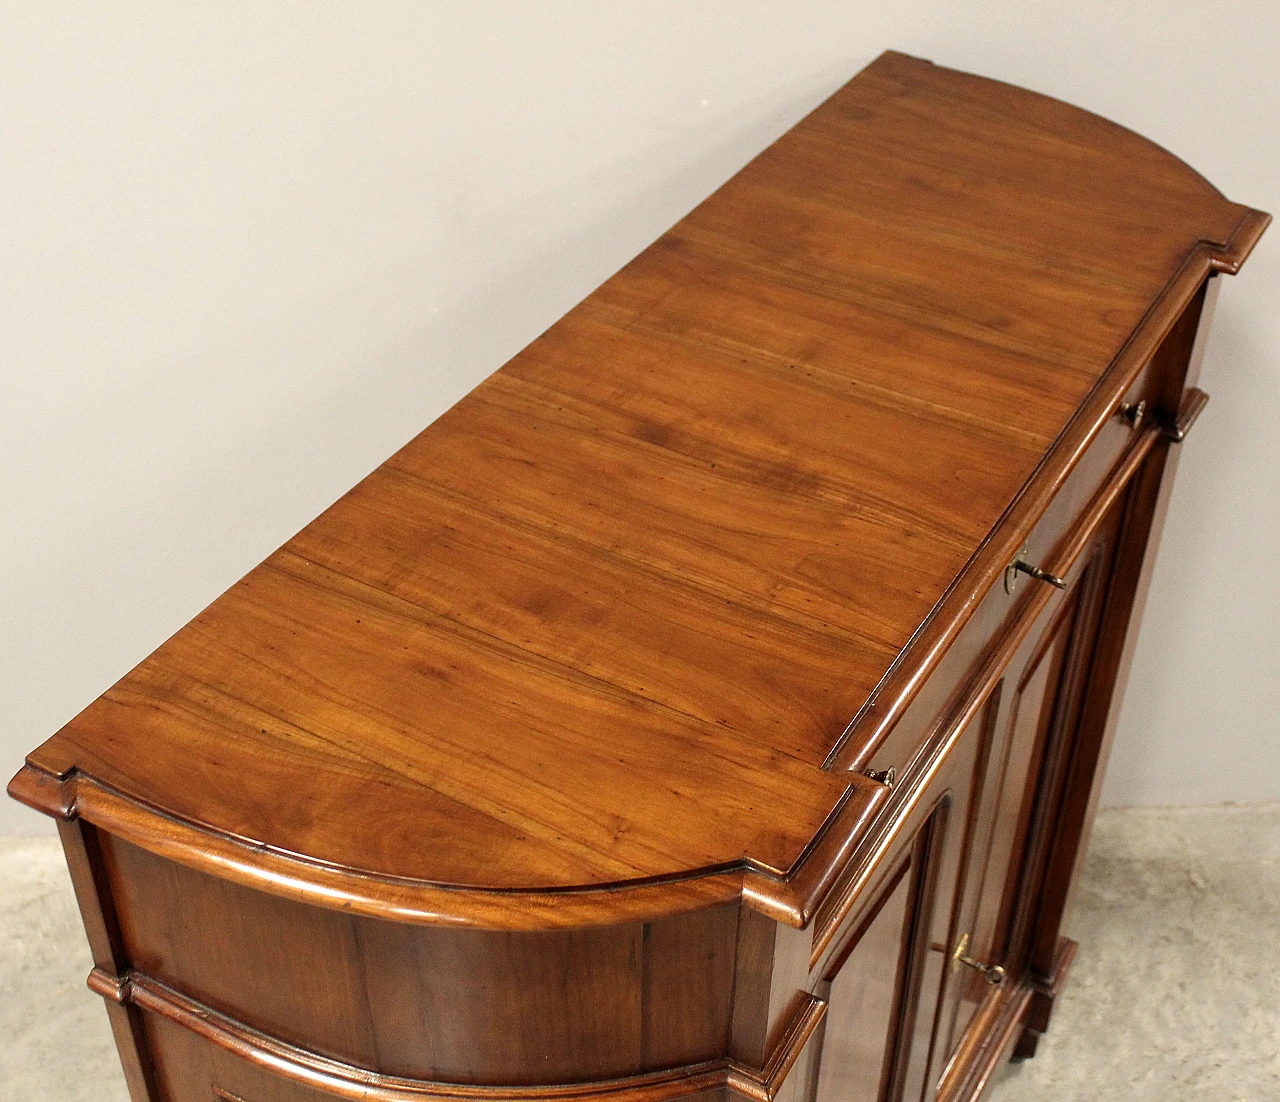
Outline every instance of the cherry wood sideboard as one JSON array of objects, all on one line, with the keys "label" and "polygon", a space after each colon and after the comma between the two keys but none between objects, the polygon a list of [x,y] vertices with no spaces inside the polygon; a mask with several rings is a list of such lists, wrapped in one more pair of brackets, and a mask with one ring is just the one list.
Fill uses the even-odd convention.
[{"label": "cherry wood sideboard", "polygon": [[134,1102],[562,1102],[975,1100],[1003,1059],[1033,1054],[1077,947],[1063,936],[1178,449],[1207,398],[1196,386],[1201,343],[1221,273],[1236,273],[1270,219],[1230,201],[1167,151],[1095,115],[1020,89],[887,52],[32,753],[9,793],[57,819],[95,962],[88,985],[105,999]]}]

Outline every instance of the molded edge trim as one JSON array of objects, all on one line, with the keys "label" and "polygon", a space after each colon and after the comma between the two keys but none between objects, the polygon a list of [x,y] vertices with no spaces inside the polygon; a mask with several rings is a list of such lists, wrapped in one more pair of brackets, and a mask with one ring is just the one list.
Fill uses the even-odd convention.
[{"label": "molded edge trim", "polygon": [[537,890],[476,888],[389,877],[325,865],[185,821],[145,804],[77,769],[59,778],[27,762],[9,784],[9,795],[30,807],[66,822],[82,817],[105,832],[160,856],[220,878],[307,904],[404,923],[523,930],[574,928],[658,919],[746,899],[750,905],[777,920],[800,928],[808,921],[818,898],[888,798],[889,788],[866,777],[850,776],[850,787],[799,863],[806,873],[791,880],[779,878],[744,861],[718,869],[692,870],[688,875],[606,885]]},{"label": "molded edge trim", "polygon": [[983,1095],[997,1069],[1007,1061],[1021,1031],[1024,1013],[1034,989],[1024,980],[1006,997],[993,1004],[992,1012],[976,1016],[966,1032],[966,1037],[939,1085],[936,1102],[968,1102]]},{"label": "molded edge trim", "polygon": [[1201,242],[1209,256],[1214,271],[1233,275],[1237,273],[1272,220],[1271,214],[1255,209],[1247,209],[1225,243]]},{"label": "molded edge trim", "polygon": [[724,1086],[752,1102],[772,1102],[786,1077],[825,1016],[828,1002],[808,993],[762,1070],[749,1069],[730,1060],[709,1061],[626,1077],[562,1085],[517,1086],[461,1084],[387,1075],[330,1058],[269,1036],[188,997],[143,973],[131,972],[120,978],[95,967],[86,980],[91,990],[119,1005],[131,1004],[172,1021],[225,1050],[273,1074],[338,1097],[367,1102],[422,1102],[427,1099],[472,1100],[479,1102],[573,1102],[599,1099],[611,1102],[658,1102]]}]

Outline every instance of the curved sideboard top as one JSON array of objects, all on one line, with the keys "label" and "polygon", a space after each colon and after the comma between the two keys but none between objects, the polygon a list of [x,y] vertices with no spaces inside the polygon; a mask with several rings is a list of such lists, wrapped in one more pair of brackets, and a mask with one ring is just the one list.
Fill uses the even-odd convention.
[{"label": "curved sideboard top", "polygon": [[50,815],[81,816],[148,850],[281,895],[403,921],[536,929],[675,913],[738,897],[793,925],[803,925],[888,798],[886,786],[855,771],[884,740],[1189,299],[1213,271],[1236,272],[1269,218],[1230,201],[1170,153],[1109,121],[1029,91],[885,53],[569,313],[221,597],[30,756],[9,792]]}]

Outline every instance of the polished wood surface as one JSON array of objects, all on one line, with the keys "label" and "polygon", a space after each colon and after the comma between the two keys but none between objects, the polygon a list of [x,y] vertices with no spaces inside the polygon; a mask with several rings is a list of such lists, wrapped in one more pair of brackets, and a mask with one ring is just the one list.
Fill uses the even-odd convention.
[{"label": "polished wood surface", "polygon": [[1050,100],[896,55],[887,54],[172,639],[30,758],[54,775],[75,768],[176,817],[294,855],[388,876],[488,888],[565,887],[677,875],[744,860],[786,873],[839,802],[847,782],[819,768],[898,655],[1005,512],[1076,410],[1170,282],[1193,255],[1238,253],[1250,215],[1167,154],[1119,127]]},{"label": "polished wood surface", "polygon": [[[58,818],[95,958],[91,987],[106,998],[135,1101],[481,1098],[754,1098],[755,1102],[977,1099],[1001,1058],[1033,1052],[1076,949],[1061,933],[1091,820],[1177,448],[1206,400],[1193,384],[1219,274],[1238,271],[1269,217],[1228,201],[1173,155],[1109,121],[1027,91],[886,53],[30,755],[10,794]],[[1019,558],[1063,579],[1057,587],[1006,569]]]}]

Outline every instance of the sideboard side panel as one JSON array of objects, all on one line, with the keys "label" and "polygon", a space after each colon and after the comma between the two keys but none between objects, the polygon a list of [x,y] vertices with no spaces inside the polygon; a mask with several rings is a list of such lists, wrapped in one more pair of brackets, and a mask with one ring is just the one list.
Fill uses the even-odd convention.
[{"label": "sideboard side panel", "polygon": [[104,864],[119,911],[123,946],[130,967],[261,1032],[339,1059],[371,1067],[376,1056],[373,1026],[367,1008],[355,918],[340,912],[319,909],[260,892],[188,868],[108,834],[102,835]]}]

